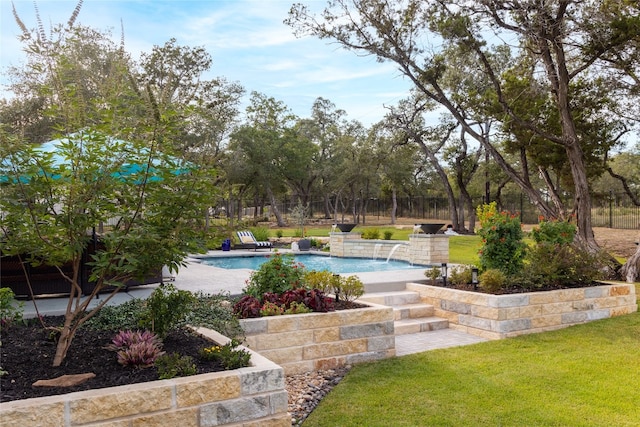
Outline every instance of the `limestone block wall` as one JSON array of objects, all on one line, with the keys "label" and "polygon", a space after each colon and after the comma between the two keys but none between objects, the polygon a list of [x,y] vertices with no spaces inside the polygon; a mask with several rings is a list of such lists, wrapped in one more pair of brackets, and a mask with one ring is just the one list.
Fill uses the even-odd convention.
[{"label": "limestone block wall", "polygon": [[434,265],[449,262],[449,236],[442,234],[413,234],[409,236],[409,242],[401,241],[362,239],[360,233],[337,233],[330,233],[330,256],[343,257],[377,259],[387,259],[391,254],[391,259],[403,261],[418,265]]},{"label": "limestone block wall", "polygon": [[450,327],[491,339],[497,339],[558,329],[585,322],[628,314],[638,310],[634,284],[608,283],[601,286],[528,293],[501,295],[494,295],[412,283],[408,283],[406,289],[418,292],[423,302],[434,305],[434,315],[448,319]]},{"label": "limestone block wall", "polygon": [[[61,395],[0,403],[0,427],[59,426],[172,426],[179,427],[263,425],[273,427],[290,427],[291,419],[288,413],[288,396],[285,388],[284,371],[281,367],[252,351],[250,367],[234,370],[152,382],[72,393]],[[212,331],[201,328],[197,331],[219,343],[226,343],[226,338]]]},{"label": "limestone block wall", "polygon": [[246,345],[250,348],[283,367],[286,374],[294,374],[317,370],[323,370],[360,362],[378,360],[395,356],[394,317],[393,308],[374,304],[366,308],[343,310],[326,313],[311,313],[257,318],[240,320],[246,336]]}]

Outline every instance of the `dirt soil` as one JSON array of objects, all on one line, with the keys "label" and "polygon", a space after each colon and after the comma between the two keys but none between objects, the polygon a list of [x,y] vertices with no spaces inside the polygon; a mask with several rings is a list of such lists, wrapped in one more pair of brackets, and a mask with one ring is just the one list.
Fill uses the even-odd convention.
[{"label": "dirt soil", "polygon": [[[53,368],[52,364],[57,344],[50,336],[49,331],[43,329],[41,324],[34,319],[30,319],[27,324],[15,324],[8,327],[2,326],[2,342],[0,348],[0,367],[8,373],[0,377],[0,402],[61,394],[159,380],[159,375],[156,367],[141,369],[125,367],[117,363],[117,356],[115,352],[105,349],[118,330],[96,331],[81,328],[77,333],[62,366]],[[163,350],[168,354],[176,353],[186,356],[191,356],[199,374],[224,370],[217,362],[203,360],[198,355],[200,349],[213,345],[214,343],[188,330],[179,330],[170,333],[163,341]],[[63,375],[80,374],[95,373],[95,377],[77,386],[63,388],[59,387],[35,387],[31,385],[39,380],[56,378]],[[337,311],[365,306],[360,304],[341,301],[334,306]],[[62,325],[63,316],[43,317],[44,323],[48,326]]]},{"label": "dirt soil", "polygon": [[637,249],[637,244],[640,240],[640,231],[636,230],[613,229],[605,228],[594,228],[595,238],[602,248],[620,257],[627,258],[634,254]]},{"label": "dirt soil", "polygon": [[[4,402],[29,398],[152,381],[159,379],[157,368],[151,367],[143,369],[124,367],[117,363],[116,353],[105,349],[117,331],[93,331],[84,329],[80,330],[74,339],[62,366],[54,368],[52,362],[55,353],[56,343],[37,321],[31,320],[29,326],[15,325],[2,329],[2,345],[0,349],[1,369],[8,372],[0,378],[0,401]],[[171,332],[164,340],[163,350],[168,354],[175,353],[191,356],[199,374],[223,370],[217,363],[200,359],[197,354],[200,349],[212,345],[211,342],[195,334],[184,331]],[[55,378],[63,375],[93,373],[97,376],[82,384],[68,388],[52,387],[33,387],[32,384],[38,380]],[[61,316],[44,318],[46,325],[59,325],[63,321]]]}]

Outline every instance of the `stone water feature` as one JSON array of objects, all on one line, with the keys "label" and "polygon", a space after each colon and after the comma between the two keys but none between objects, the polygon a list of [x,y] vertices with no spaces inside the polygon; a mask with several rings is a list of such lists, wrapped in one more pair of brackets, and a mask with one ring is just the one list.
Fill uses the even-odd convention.
[{"label": "stone water feature", "polygon": [[449,236],[444,234],[409,234],[409,241],[362,239],[360,232],[330,232],[330,256],[342,257],[395,260],[407,262],[411,264],[429,266],[449,262]]}]

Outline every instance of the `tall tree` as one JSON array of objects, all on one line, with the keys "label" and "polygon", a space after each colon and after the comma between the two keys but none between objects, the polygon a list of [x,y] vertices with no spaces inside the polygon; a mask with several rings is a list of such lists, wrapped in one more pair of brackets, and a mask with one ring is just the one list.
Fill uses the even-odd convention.
[{"label": "tall tree", "polygon": [[[591,224],[591,205],[584,139],[576,123],[576,116],[582,113],[572,103],[578,93],[577,80],[593,81],[603,75],[602,69],[615,68],[629,81],[637,70],[638,57],[630,54],[636,51],[640,37],[639,8],[637,2],[620,0],[611,2],[562,0],[546,2],[527,1],[517,2],[492,0],[475,3],[461,1],[417,0],[389,2],[377,0],[335,0],[319,16],[312,14],[306,6],[297,3],[291,10],[288,22],[297,32],[335,40],[348,49],[375,55],[382,61],[388,60],[396,63],[403,74],[409,78],[420,92],[449,111],[469,136],[480,142],[510,177],[545,215],[559,217],[562,213],[550,206],[526,176],[507,163],[499,147],[484,134],[465,106],[457,103],[445,80],[445,74],[450,64],[443,50],[452,49],[464,57],[477,74],[490,81],[494,102],[477,104],[476,108],[484,107],[487,112],[498,105],[499,113],[493,115],[498,122],[513,121],[522,129],[527,129],[535,135],[561,147],[570,169],[579,240],[592,249],[597,249]],[[496,57],[499,52],[487,42],[489,38],[503,40],[518,51],[517,57],[530,59],[559,124],[557,133],[549,129],[544,121],[534,121],[520,115],[514,107],[517,100],[508,96]],[[624,99],[634,94],[627,89]]]}]

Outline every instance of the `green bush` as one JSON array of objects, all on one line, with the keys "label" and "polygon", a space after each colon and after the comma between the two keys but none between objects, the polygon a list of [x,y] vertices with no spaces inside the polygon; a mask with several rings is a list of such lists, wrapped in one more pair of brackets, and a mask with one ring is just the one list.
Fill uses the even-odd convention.
[{"label": "green bush", "polygon": [[526,262],[522,271],[514,277],[520,287],[526,290],[532,290],[544,288],[573,287],[589,286],[595,281],[603,279],[609,258],[604,253],[592,254],[576,245],[572,244],[561,245],[543,242],[536,245],[528,250]]},{"label": "green bush", "polygon": [[204,348],[200,351],[200,355],[204,360],[219,361],[226,370],[231,370],[249,366],[251,356],[250,352],[243,349],[238,349],[239,342],[235,340],[232,340],[228,343],[221,346],[218,345],[210,347]]},{"label": "green bush", "polygon": [[424,273],[425,276],[430,279],[431,283],[431,285],[435,285],[437,280],[441,277],[441,271],[439,267],[433,267],[431,268],[426,270]]},{"label": "green bush", "polygon": [[279,229],[276,232],[277,239],[278,238],[282,238],[283,236],[283,230]]},{"label": "green bush", "polygon": [[176,289],[174,285],[170,283],[164,283],[157,287],[145,301],[145,308],[141,316],[141,326],[153,331],[162,337],[165,337],[169,331],[176,329],[190,311],[192,306],[196,299],[194,295],[188,291]]},{"label": "green bush", "polygon": [[339,276],[339,280],[336,292],[344,301],[351,302],[355,301],[358,298],[363,295],[365,291],[363,282],[356,276],[352,275],[353,276],[343,277]]},{"label": "green bush", "polygon": [[207,294],[199,292],[194,295],[194,300],[191,305],[189,311],[186,315],[180,326],[190,325],[194,326],[205,327],[215,330],[228,337],[234,338],[237,337],[244,338],[244,333],[237,318],[233,313],[233,309],[229,295],[219,294]]},{"label": "green bush", "polygon": [[13,323],[23,321],[24,302],[16,302],[14,293],[9,287],[2,287],[0,290],[0,329],[8,327]]},{"label": "green bush", "polygon": [[313,310],[305,305],[305,304],[301,302],[294,301],[290,303],[290,307],[286,310],[285,310],[284,314],[294,314],[311,313]]},{"label": "green bush", "polygon": [[533,228],[531,232],[531,236],[537,244],[544,243],[548,243],[562,245],[566,245],[572,243],[577,229],[575,225],[565,221],[549,221],[541,219],[538,226]]},{"label": "green bush", "polygon": [[384,240],[391,240],[392,237],[394,233],[392,232],[394,231],[386,230],[385,230],[383,234],[384,236]]},{"label": "green bush", "polygon": [[341,277],[328,271],[323,270],[323,271],[310,270],[305,273],[304,278],[305,287],[312,289],[318,289],[326,293],[333,293]]},{"label": "green bush", "polygon": [[496,293],[500,291],[504,288],[507,283],[507,277],[501,270],[497,269],[488,269],[482,273],[479,277],[479,287],[487,292],[492,293]]},{"label": "green bush", "polygon": [[478,232],[482,239],[482,246],[479,254],[481,270],[498,269],[508,275],[514,274],[522,269],[526,246],[523,240],[523,234],[520,222],[517,215],[504,212],[497,212],[496,202],[487,205],[479,206],[477,212],[481,227]]},{"label": "green bush", "polygon": [[368,228],[363,231],[362,236],[363,239],[368,239],[375,240],[380,238],[380,232],[378,228]]},{"label": "green bush", "polygon": [[242,292],[260,299],[264,293],[274,293],[279,294],[291,289],[303,286],[303,279],[305,271],[303,265],[295,262],[293,255],[289,254],[283,255],[279,253],[274,253],[269,260],[261,265],[260,268],[252,273],[248,284]]},{"label": "green bush", "polygon": [[472,282],[472,267],[466,266],[457,266],[452,268],[449,275],[449,280],[451,284],[458,285],[463,285],[468,284]]},{"label": "green bush", "polygon": [[156,360],[154,364],[158,371],[159,379],[169,379],[177,377],[182,377],[194,375],[198,372],[191,356],[182,356],[177,353],[160,355]]},{"label": "green bush", "polygon": [[136,298],[117,305],[109,306],[105,306],[98,311],[94,317],[85,322],[84,326],[93,330],[128,329],[132,330],[140,327],[142,323],[142,316],[146,305],[145,300]]},{"label": "green bush", "polygon": [[268,241],[270,236],[270,233],[268,228],[264,227],[254,227],[250,229],[257,241]]}]

